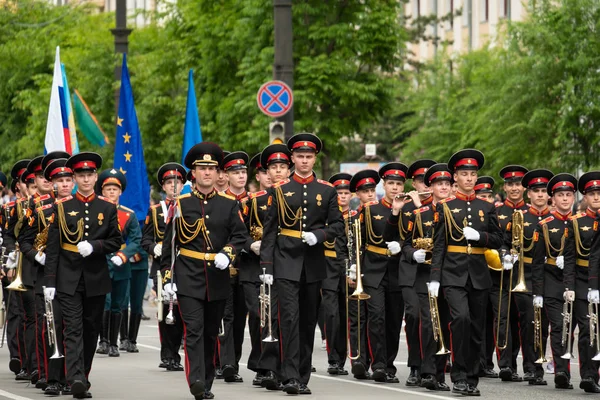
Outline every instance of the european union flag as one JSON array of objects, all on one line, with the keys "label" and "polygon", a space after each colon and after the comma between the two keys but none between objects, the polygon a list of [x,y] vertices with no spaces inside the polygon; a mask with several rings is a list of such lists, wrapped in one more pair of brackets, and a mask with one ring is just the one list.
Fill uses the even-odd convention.
[{"label": "european union flag", "polygon": [[121,82],[116,133],[114,161],[114,167],[124,173],[127,179],[127,186],[125,191],[121,196],[119,203],[134,210],[139,221],[144,221],[149,206],[150,186],[148,180],[139,126],[134,104],[134,100],[126,60],[125,53],[123,56]]}]

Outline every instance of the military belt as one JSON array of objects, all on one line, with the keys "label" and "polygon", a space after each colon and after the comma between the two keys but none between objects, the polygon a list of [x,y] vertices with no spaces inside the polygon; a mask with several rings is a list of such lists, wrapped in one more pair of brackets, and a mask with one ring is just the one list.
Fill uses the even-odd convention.
[{"label": "military belt", "polygon": [[[452,253],[461,253],[468,254],[468,246],[462,246],[448,245],[447,248],[447,252]],[[477,247],[471,247],[471,254],[478,254],[483,255],[486,249],[487,248]]]},{"label": "military belt", "polygon": [[324,253],[325,256],[331,258],[336,258],[336,252],[333,250],[325,250]]},{"label": "military belt", "polygon": [[290,237],[292,237],[300,239],[302,238],[302,232],[300,231],[289,229],[280,229],[279,234],[282,235]]},{"label": "military belt", "polygon": [[556,260],[551,258],[547,258],[545,263],[551,265],[556,266]]},{"label": "military belt", "polygon": [[214,260],[217,253],[205,253],[183,248],[180,248],[179,251],[180,254],[187,257],[196,259],[201,260],[210,261]]},{"label": "military belt", "polygon": [[370,252],[378,254],[387,256],[391,256],[391,255],[390,251],[386,248],[376,246],[368,244],[366,244],[365,249]]},{"label": "military belt", "polygon": [[68,251],[75,253],[79,253],[78,247],[75,245],[64,243],[62,243],[61,246],[62,249]]},{"label": "military belt", "polygon": [[532,264],[533,260],[532,257],[523,257],[523,259],[524,263],[531,264]]},{"label": "military belt", "polygon": [[583,267],[589,267],[589,260],[577,259],[576,262],[577,265]]}]

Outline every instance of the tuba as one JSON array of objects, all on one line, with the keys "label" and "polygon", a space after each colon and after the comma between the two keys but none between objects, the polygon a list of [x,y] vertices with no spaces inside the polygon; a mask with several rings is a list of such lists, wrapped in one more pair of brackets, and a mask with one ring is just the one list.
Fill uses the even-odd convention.
[{"label": "tuba", "polygon": [[431,264],[432,258],[432,251],[434,246],[433,243],[433,238],[414,238],[412,242],[412,247],[418,250],[425,250],[426,256],[424,264]]}]

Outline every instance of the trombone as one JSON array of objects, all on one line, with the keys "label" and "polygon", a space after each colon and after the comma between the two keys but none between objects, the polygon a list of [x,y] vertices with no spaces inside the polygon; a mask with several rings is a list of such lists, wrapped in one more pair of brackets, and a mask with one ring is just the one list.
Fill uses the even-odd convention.
[{"label": "trombone", "polygon": [[[591,359],[594,361],[600,361],[600,322],[598,316],[598,304],[590,302],[588,304],[588,314],[587,316],[590,320],[590,347],[596,346],[597,354]],[[589,288],[588,291],[592,291]]]},{"label": "trombone", "polygon": [[[269,343],[279,342],[277,338],[273,336],[272,331],[272,314],[271,291],[271,285],[263,282],[260,288],[259,300],[260,304],[260,325],[262,329],[266,325],[268,329],[268,334],[266,338],[261,341]],[[267,276],[266,275],[266,268],[263,268],[263,277]],[[268,322],[266,321],[268,317]]]},{"label": "trombone", "polygon": [[[45,315],[48,332],[48,344],[54,348],[53,354],[49,359],[59,359],[64,357],[60,352],[56,334],[56,329],[53,308],[52,300],[44,297],[45,309]],[[43,285],[43,290],[47,289]]]},{"label": "trombone", "polygon": [[[438,343],[438,350],[435,355],[446,355],[451,353],[445,346],[438,307],[437,298],[431,295],[428,289],[428,294],[430,309],[430,316],[432,323],[433,332],[433,336],[434,340]],[[427,282],[427,286],[429,289],[429,282]]]},{"label": "trombone", "polygon": [[[560,357],[563,359],[571,359],[575,358],[572,352],[572,331],[573,309],[573,301],[569,300],[565,300],[562,314],[563,318],[563,322],[561,343],[562,347],[566,345],[566,349],[565,353]],[[568,292],[568,288],[564,290]]]},{"label": "trombone", "polygon": [[15,254],[17,258],[16,276],[10,285],[6,288],[7,290],[23,292],[27,290],[27,289],[23,283],[22,278],[22,255],[20,251],[19,243],[16,243],[15,248]]},{"label": "trombone", "polygon": [[512,217],[512,245],[514,254],[518,254],[518,281],[514,288],[510,291],[517,293],[528,293],[529,291],[526,286],[524,266],[524,250],[523,246],[524,242],[524,221],[523,212],[520,210],[514,210]]},{"label": "trombone", "polygon": [[371,296],[363,291],[360,257],[361,235],[361,228],[360,219],[356,218],[355,220],[350,222],[347,235],[348,239],[347,245],[348,249],[347,272],[348,275],[350,271],[351,260],[355,261],[356,269],[356,287],[353,293],[349,295],[349,277],[346,278],[346,321],[349,321],[349,304],[350,300],[357,300],[357,351],[355,356],[352,356],[352,347],[349,331],[347,337],[347,355],[350,360],[359,360],[361,352],[361,324],[360,301],[368,300]]},{"label": "trombone", "polygon": [[539,358],[533,363],[537,364],[541,364],[547,361],[544,352],[543,348],[542,321],[542,308],[534,306],[534,352],[539,352]]}]

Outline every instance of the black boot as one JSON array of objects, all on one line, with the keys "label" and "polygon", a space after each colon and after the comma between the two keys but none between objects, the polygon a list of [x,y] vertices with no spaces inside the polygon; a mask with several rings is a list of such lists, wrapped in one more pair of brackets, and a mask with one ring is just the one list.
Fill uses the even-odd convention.
[{"label": "black boot", "polygon": [[129,347],[128,322],[129,324],[129,311],[130,310],[126,309],[121,311],[122,317],[122,322],[120,325],[120,343],[119,350],[127,351]]},{"label": "black boot", "polygon": [[110,315],[111,315],[110,311],[104,311],[102,319],[102,328],[101,332],[99,345],[96,354],[108,354],[108,334],[110,322]]},{"label": "black boot", "polygon": [[108,353],[109,357],[120,357],[119,350],[117,344],[120,327],[122,317],[122,313],[111,313],[110,323],[109,340],[110,344]]},{"label": "black boot", "polygon": [[138,353],[139,351],[136,345],[137,342],[137,338],[141,321],[141,314],[131,314],[130,318],[129,335],[129,347],[126,352],[134,353]]}]

